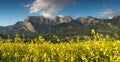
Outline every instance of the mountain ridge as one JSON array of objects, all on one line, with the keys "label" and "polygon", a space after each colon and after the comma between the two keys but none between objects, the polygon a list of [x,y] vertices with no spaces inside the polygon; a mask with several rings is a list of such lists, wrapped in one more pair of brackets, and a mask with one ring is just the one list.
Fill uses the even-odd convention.
[{"label": "mountain ridge", "polygon": [[43,17],[44,16],[28,16],[24,21],[20,21],[13,25],[7,26],[6,27],[0,26],[0,34],[3,35],[15,35],[16,33],[23,34],[31,36],[32,35],[33,37],[37,35],[46,35],[50,36],[55,35],[53,34],[60,35],[62,33],[67,32],[65,33],[70,32],[68,35],[71,34],[69,35],[73,35],[70,33],[74,33],[72,34],[77,35],[81,33],[82,35],[82,33],[86,33],[90,32],[91,29],[95,29],[99,32],[103,32],[106,31],[104,32],[111,31],[109,32],[115,31],[115,30],[119,32],[120,22],[120,16],[116,16],[111,19],[99,19],[91,16],[85,17],[87,18],[79,17],[75,19],[74,19],[70,16],[61,17],[57,16],[56,17],[52,19]]}]

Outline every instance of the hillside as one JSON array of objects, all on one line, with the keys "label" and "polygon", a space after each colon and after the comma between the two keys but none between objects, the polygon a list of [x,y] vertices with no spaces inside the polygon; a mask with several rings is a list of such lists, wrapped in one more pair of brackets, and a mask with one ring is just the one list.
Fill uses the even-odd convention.
[{"label": "hillside", "polygon": [[60,17],[56,16],[56,17],[52,19],[48,18],[44,18],[43,16],[28,16],[24,21],[20,21],[15,24],[10,26],[4,27],[1,26],[0,29],[0,36],[4,37],[8,35],[14,36],[17,33],[22,34],[20,35],[25,34],[25,36],[29,36],[34,37],[40,35],[47,36],[45,37],[50,37],[54,35],[56,35],[60,37],[74,36],[77,35],[90,34],[91,29],[95,29],[97,32],[102,33],[107,33],[111,34],[114,33],[118,33],[120,32],[119,27],[120,29],[120,16],[116,16],[111,19],[100,19],[89,16],[85,18],[79,17],[76,19],[74,19],[70,16]]}]

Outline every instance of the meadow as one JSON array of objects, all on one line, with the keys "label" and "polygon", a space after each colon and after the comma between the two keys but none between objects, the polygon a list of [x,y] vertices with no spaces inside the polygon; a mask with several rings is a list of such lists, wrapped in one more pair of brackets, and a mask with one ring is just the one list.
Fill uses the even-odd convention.
[{"label": "meadow", "polygon": [[74,40],[72,40],[69,42],[65,42],[53,43],[49,41],[47,41],[42,37],[40,36],[37,41],[41,41],[37,43],[31,42],[30,43],[18,42],[16,42],[20,40],[21,39],[17,36],[15,37],[14,42],[11,42],[10,38],[9,37],[6,41],[8,42],[3,42],[3,41],[1,38],[0,41],[1,41],[0,46],[0,62],[120,62],[120,40],[118,39],[115,40],[113,37],[113,39],[106,35],[106,37],[102,38],[101,39],[102,35],[94,32],[94,30],[93,29],[92,34],[94,34],[92,39],[88,38],[90,37],[85,36],[86,40],[84,41],[76,40],[74,43]]}]

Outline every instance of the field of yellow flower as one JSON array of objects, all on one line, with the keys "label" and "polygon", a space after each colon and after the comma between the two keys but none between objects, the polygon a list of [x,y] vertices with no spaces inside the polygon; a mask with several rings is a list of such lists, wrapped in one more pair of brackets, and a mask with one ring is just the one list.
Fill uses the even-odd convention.
[{"label": "field of yellow flower", "polygon": [[23,43],[0,43],[0,62],[89,62],[87,61],[97,62],[101,61],[102,62],[120,62],[120,41],[118,40],[110,42],[108,41],[105,42],[101,41],[91,41],[83,42],[73,43],[75,42],[71,43],[58,43],[56,44],[45,42],[41,44],[35,44],[31,43],[27,44]]},{"label": "field of yellow flower", "polygon": [[62,42],[59,38],[55,36],[57,43],[56,43],[49,41],[45,40],[42,36],[40,36],[37,38],[31,40],[31,42],[23,43],[25,42],[20,42],[21,40],[19,36],[16,36],[15,39],[10,39],[10,37],[7,37],[9,38],[5,40],[1,38],[0,39],[0,62],[120,62],[120,36],[119,36],[116,34],[113,35],[115,36],[112,36],[116,38],[112,38],[108,35],[103,36],[102,34],[98,34],[93,30],[90,32],[94,35],[90,37],[88,36],[84,36],[85,40],[83,41],[80,40],[79,35],[77,39],[78,40],[71,39],[73,40],[69,40],[69,42]]}]

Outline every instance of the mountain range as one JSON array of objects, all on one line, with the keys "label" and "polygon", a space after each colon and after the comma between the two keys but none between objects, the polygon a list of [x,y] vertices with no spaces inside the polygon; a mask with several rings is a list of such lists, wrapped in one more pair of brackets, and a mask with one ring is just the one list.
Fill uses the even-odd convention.
[{"label": "mountain range", "polygon": [[40,35],[47,36],[45,37],[50,37],[54,35],[56,35],[62,37],[73,36],[78,35],[87,34],[89,35],[91,31],[91,29],[95,29],[97,32],[102,33],[110,33],[108,34],[116,33],[120,33],[120,16],[115,16],[111,19],[101,19],[90,16],[86,17],[87,18],[79,17],[75,19],[74,19],[70,16],[59,17],[57,16],[51,19],[52,18],[46,18],[42,16],[28,16],[24,21],[20,21],[13,25],[7,26],[0,26],[0,36],[5,37],[8,35],[13,36],[15,36],[16,32],[17,33],[21,35],[24,34],[26,36],[34,37]]}]

